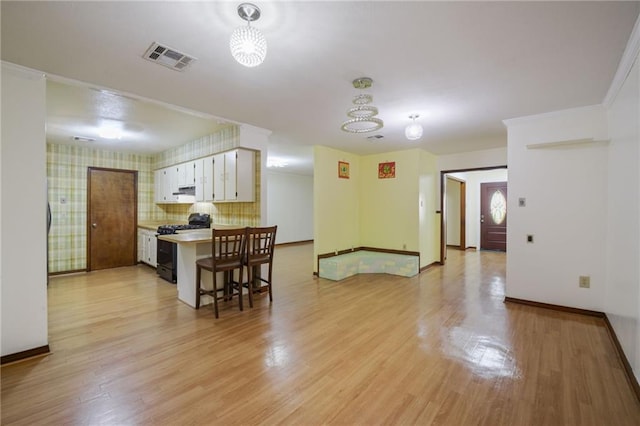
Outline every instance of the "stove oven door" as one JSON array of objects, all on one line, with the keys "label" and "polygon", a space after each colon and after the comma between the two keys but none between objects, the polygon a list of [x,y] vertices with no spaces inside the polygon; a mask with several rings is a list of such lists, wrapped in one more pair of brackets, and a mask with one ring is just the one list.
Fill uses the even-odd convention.
[{"label": "stove oven door", "polygon": [[177,249],[176,244],[159,239],[157,241],[157,273],[164,279],[175,284],[177,281]]}]

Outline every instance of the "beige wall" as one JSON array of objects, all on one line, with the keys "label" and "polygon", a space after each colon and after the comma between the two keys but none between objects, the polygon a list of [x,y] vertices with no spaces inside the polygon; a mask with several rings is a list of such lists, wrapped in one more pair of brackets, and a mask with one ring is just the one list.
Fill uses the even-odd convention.
[{"label": "beige wall", "polygon": [[3,356],[37,348],[45,348],[48,343],[47,316],[46,225],[45,125],[46,107],[45,79],[43,74],[2,62],[1,78],[1,165],[0,169],[1,199],[0,243],[1,333],[1,352]]}]

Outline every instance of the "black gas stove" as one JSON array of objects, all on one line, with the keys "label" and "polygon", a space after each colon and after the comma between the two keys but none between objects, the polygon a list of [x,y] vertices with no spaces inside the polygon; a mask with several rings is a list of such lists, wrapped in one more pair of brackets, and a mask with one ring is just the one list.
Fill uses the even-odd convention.
[{"label": "black gas stove", "polygon": [[172,225],[162,225],[157,228],[157,233],[160,235],[174,234],[178,232],[176,231],[195,229],[205,229],[210,227],[210,215],[206,214],[193,213],[189,215],[188,224]]},{"label": "black gas stove", "polygon": [[157,228],[157,232],[159,235],[176,234],[177,231],[194,229],[204,229],[209,228],[209,225],[199,224],[185,224],[181,225],[162,225]]},{"label": "black gas stove", "polygon": [[[175,284],[177,280],[177,248],[175,243],[158,239],[157,244],[157,273],[164,279]],[[211,223],[209,214],[204,214],[194,213],[189,216],[188,224],[178,225],[162,225],[157,228],[157,234],[160,235],[174,234],[181,230],[202,229],[209,228]]]}]

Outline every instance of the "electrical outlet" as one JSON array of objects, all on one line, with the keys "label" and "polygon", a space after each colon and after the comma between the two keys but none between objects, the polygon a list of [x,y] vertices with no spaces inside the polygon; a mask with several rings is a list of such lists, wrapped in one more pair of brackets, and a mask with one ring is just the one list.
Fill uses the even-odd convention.
[{"label": "electrical outlet", "polygon": [[403,244],[403,250],[406,250],[406,244]]},{"label": "electrical outlet", "polygon": [[582,288],[590,288],[590,276],[580,276],[579,279],[579,287]]}]

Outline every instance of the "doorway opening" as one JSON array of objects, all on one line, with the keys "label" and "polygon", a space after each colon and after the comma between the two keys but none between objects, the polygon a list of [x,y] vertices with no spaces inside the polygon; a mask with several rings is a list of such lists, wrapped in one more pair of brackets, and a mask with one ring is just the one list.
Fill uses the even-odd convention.
[{"label": "doorway opening", "polygon": [[[481,207],[480,203],[481,183],[498,182],[506,182],[508,178],[506,165],[450,170],[440,171],[440,210],[441,214],[440,233],[440,263],[444,265],[447,255],[447,247],[462,250],[481,248]],[[464,202],[461,194],[464,190]],[[464,205],[464,212],[461,210]]]}]

